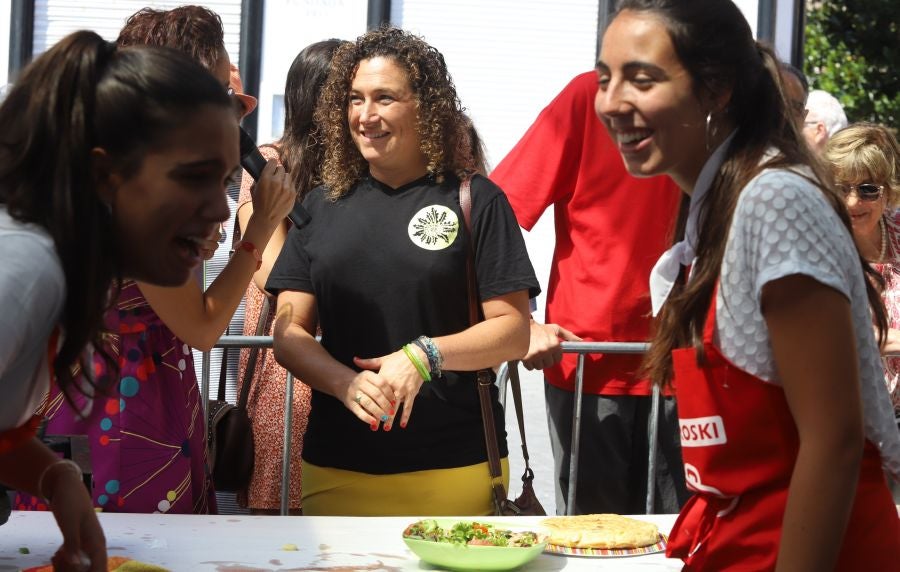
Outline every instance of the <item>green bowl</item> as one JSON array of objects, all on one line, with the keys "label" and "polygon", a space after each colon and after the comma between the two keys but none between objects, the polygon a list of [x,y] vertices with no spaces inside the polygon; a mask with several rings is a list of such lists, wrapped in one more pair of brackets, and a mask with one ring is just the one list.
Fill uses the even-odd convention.
[{"label": "green bowl", "polygon": [[[472,545],[464,545],[407,538],[404,541],[411,551],[425,562],[451,570],[466,571],[506,571],[520,567],[532,560],[542,553],[546,545],[546,540],[528,548]],[[441,527],[446,529],[458,522],[469,522],[474,520],[500,528],[516,531],[532,531],[546,535],[540,526],[527,526],[470,519],[435,519]]]}]

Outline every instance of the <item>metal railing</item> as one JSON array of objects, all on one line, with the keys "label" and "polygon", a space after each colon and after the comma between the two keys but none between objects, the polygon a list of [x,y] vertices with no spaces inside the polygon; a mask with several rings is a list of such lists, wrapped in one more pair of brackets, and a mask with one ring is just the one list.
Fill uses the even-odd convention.
[{"label": "metal railing", "polygon": [[[584,381],[584,362],[586,354],[602,353],[611,354],[643,354],[649,349],[649,343],[615,342],[561,342],[562,353],[577,353],[576,371],[575,400],[573,409],[570,459],[566,511],[567,516],[572,514],[577,486],[580,443],[582,402]],[[660,402],[660,389],[655,383],[652,388],[651,401],[651,409],[648,421],[648,472],[647,479],[646,514],[653,514],[655,499],[655,479],[657,470],[658,434],[658,421]],[[511,368],[518,368],[519,361],[513,361],[499,367],[497,377],[501,402],[505,405],[507,385]]]},{"label": "metal railing", "polygon": [[[290,471],[290,452],[292,436],[292,425],[291,421],[293,404],[293,390],[294,378],[291,373],[287,371],[284,406],[284,440],[282,454],[282,468],[280,514],[284,516],[289,514],[289,493]],[[273,345],[273,336],[222,336],[213,347],[222,348],[229,347],[270,349]],[[210,352],[203,352],[201,380],[201,392],[204,411],[204,420],[208,419],[206,410],[208,406],[210,389]]]},{"label": "metal railing", "polygon": [[[578,476],[578,461],[580,448],[584,366],[585,355],[597,353],[618,354],[644,354],[650,346],[646,343],[614,342],[561,342],[562,353],[577,353],[575,396],[572,423],[572,431],[566,513],[570,514],[574,505]],[[293,375],[288,371],[284,399],[284,441],[282,453],[282,473],[280,515],[289,514],[290,451],[292,435]],[[652,514],[655,501],[655,478],[657,470],[657,445],[660,398],[659,386],[653,385],[651,409],[648,421],[648,464],[646,510],[647,514]],[[229,347],[269,349],[273,344],[273,336],[222,336],[214,346],[220,348]],[[210,391],[210,352],[203,352],[201,390],[205,421]],[[518,368],[518,361],[501,364],[497,376],[501,403],[505,406],[507,388],[511,367]]]}]

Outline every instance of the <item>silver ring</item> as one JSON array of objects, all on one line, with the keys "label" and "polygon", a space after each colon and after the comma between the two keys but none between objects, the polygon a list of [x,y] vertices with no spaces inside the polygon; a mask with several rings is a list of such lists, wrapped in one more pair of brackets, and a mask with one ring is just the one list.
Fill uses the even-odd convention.
[{"label": "silver ring", "polygon": [[361,400],[363,396],[361,392],[358,391],[356,394],[355,398],[354,396],[354,401],[359,405],[361,406]]}]

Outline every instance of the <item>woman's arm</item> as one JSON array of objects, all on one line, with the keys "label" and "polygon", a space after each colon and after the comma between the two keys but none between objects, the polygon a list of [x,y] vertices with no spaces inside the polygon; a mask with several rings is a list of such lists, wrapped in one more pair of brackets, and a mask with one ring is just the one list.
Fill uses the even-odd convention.
[{"label": "woman's arm", "polygon": [[799,435],[799,450],[790,485],[776,570],[813,571],[834,569],[855,495],[864,439],[856,341],[849,302],[843,294],[807,276],[793,275],[766,284],[762,289],[761,304],[769,332],[776,364]]},{"label": "woman's arm", "polygon": [[[164,323],[181,339],[191,346],[204,351],[211,349],[225,330],[240,302],[248,284],[256,270],[257,261],[251,252],[239,248],[205,293],[192,277],[181,287],[168,288],[139,283],[140,289],[150,305]],[[273,159],[264,168],[254,200],[257,209],[248,220],[242,239],[251,243],[262,252],[293,206],[295,194],[291,187],[289,178]]]},{"label": "woman's arm", "polygon": [[[0,481],[12,488],[40,497],[46,497],[62,534],[64,543],[53,558],[54,570],[89,570],[93,572],[105,571],[107,558],[105,538],[89,495],[79,473],[59,463],[60,458],[35,437],[5,454],[0,454]],[[82,563],[84,555],[90,560],[90,568],[84,568]]]},{"label": "woman's arm", "polygon": [[[265,285],[272,269],[285,242],[290,226],[290,221],[285,219],[281,224],[277,226],[262,254],[262,263],[260,269],[253,274],[253,281],[256,287],[261,291],[265,291]],[[245,229],[247,229],[253,213],[253,206],[251,202],[244,202],[238,209],[238,220],[241,236],[244,236]]]},{"label": "woman's arm", "polygon": [[[286,290],[278,294],[277,310],[274,327],[274,354],[278,363],[311,387],[337,398],[360,419],[376,429],[380,418],[393,409],[391,402],[396,400],[390,385],[383,377],[372,371],[357,372],[335,360],[313,336],[317,322],[315,297],[309,293]],[[358,393],[362,398],[356,401]]]},{"label": "woman's arm", "polygon": [[891,328],[887,332],[885,345],[881,349],[881,355],[900,355],[900,330]]},{"label": "woman's arm", "polygon": [[[523,290],[499,296],[483,302],[482,306],[484,320],[458,333],[432,339],[443,356],[443,370],[473,371],[496,366],[506,361],[520,358],[527,352],[529,345],[529,321],[528,292]],[[356,364],[360,367],[376,371],[391,384],[399,405],[403,403],[403,414],[400,421],[401,428],[406,426],[413,408],[413,403],[424,380],[403,350],[384,356],[373,358],[355,358]],[[421,349],[414,345],[408,349],[417,355],[423,364],[428,364],[427,356]],[[388,420],[385,429],[389,430],[392,420]]]}]

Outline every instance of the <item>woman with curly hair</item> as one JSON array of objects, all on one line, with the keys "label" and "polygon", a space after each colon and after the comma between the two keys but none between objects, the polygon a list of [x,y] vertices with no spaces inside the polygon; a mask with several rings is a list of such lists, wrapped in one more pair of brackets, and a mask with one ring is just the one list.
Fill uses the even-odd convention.
[{"label": "woman with curly hair", "polygon": [[[457,94],[441,54],[418,37],[398,29],[382,27],[338,48],[315,115],[326,147],[321,184],[303,200],[312,222],[291,232],[266,286],[279,297],[274,333],[276,360],[312,387],[312,407],[302,453],[304,515],[410,515],[489,514],[494,509],[475,371],[524,355],[528,344],[528,297],[540,291],[513,214],[503,192],[481,175],[471,177],[471,234],[466,230],[460,200],[460,184],[474,169],[470,137]],[[470,327],[466,279],[467,248],[473,247],[482,322]],[[505,486],[509,478],[502,408],[491,385],[492,410],[499,436]],[[320,345],[314,337],[319,323],[323,333]]]}]

